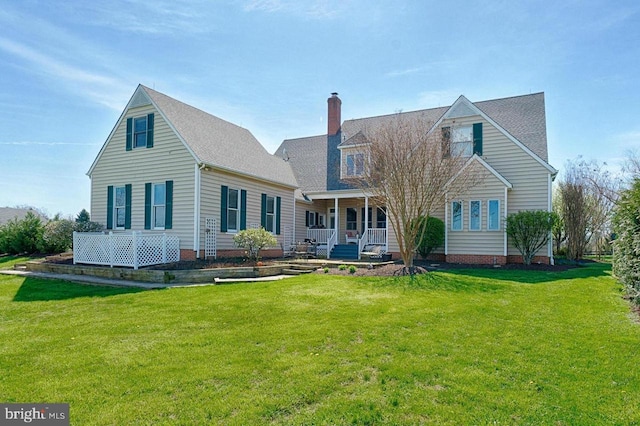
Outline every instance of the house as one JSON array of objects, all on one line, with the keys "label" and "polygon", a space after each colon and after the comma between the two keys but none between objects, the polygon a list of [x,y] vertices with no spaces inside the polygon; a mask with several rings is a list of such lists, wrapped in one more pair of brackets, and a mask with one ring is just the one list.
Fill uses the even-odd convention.
[{"label": "house", "polygon": [[[502,264],[521,261],[520,254],[510,242],[505,231],[505,219],[509,214],[523,210],[551,210],[551,186],[557,172],[548,162],[544,93],[527,95],[472,103],[462,95],[451,106],[401,113],[407,120],[422,120],[433,125],[429,131],[440,131],[446,127],[450,135],[455,132],[459,149],[463,150],[476,167],[482,168],[486,177],[466,194],[449,200],[432,214],[446,222],[445,245],[435,253],[434,260],[468,263]],[[386,252],[395,253],[399,251],[396,237],[386,218],[385,206],[372,205],[362,190],[352,184],[348,178],[362,173],[364,160],[361,146],[368,143],[367,133],[382,126],[398,114],[341,121],[342,102],[334,92],[328,100],[328,130],[326,135],[285,140],[275,153],[291,165],[299,186],[296,202],[296,235],[305,235],[315,240],[332,256],[357,258],[365,245],[382,246]],[[545,263],[553,262],[551,241],[547,247],[539,251],[534,261]]]},{"label": "house", "polygon": [[23,220],[27,215],[30,212],[37,216],[45,222],[47,221],[46,217],[37,211],[31,208],[18,208],[2,207],[0,210],[0,226],[1,226],[13,220]]},{"label": "house", "polygon": [[233,236],[242,229],[262,226],[275,234],[279,244],[271,254],[277,255],[293,242],[294,198],[297,183],[289,163],[267,152],[250,131],[139,84],[87,173],[91,180],[91,209],[92,219],[103,224],[113,233],[129,233],[136,231],[179,236],[180,258],[185,260],[215,256],[243,255],[233,243]]},{"label": "house", "polygon": [[[371,246],[397,256],[398,243],[386,217],[385,206],[374,205],[364,193],[350,182],[349,177],[362,173],[364,159],[357,148],[367,143],[368,130],[385,124],[392,116],[371,117],[341,121],[342,103],[336,92],[328,99],[328,132],[322,135],[285,140],[273,155],[268,153],[249,131],[140,84],[135,91],[88,172],[91,182],[91,215],[114,234],[135,231],[178,236],[181,259],[243,255],[233,244],[233,236],[242,229],[263,227],[277,236],[278,246],[264,252],[265,256],[279,256],[296,242],[306,239],[317,242],[318,253],[331,258],[356,259]],[[445,245],[435,254],[436,259],[452,262],[501,264],[520,261],[519,252],[509,243],[505,230],[505,219],[508,214],[522,210],[551,210],[551,184],[557,172],[548,162],[544,93],[472,103],[462,95],[452,106],[401,113],[406,118],[433,123],[431,132],[446,128],[455,130],[456,142],[469,156],[474,165],[486,171],[487,178],[467,194],[449,200],[434,213],[446,223]],[[534,261],[552,262],[551,242]]]}]

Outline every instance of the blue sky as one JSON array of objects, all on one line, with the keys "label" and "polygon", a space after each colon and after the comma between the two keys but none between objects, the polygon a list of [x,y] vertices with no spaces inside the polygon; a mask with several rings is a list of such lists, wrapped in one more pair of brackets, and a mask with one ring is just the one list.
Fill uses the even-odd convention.
[{"label": "blue sky", "polygon": [[640,147],[640,4],[636,1],[477,1],[273,0],[166,0],[60,1],[0,0],[0,206],[31,205],[52,214],[74,215],[90,204],[89,168],[139,82],[250,130],[272,153],[283,139],[326,133],[326,98],[337,90],[342,100],[342,120],[447,105],[463,93],[471,102],[545,91],[550,164],[561,170],[566,160],[582,156],[608,162],[614,170],[627,149]]}]

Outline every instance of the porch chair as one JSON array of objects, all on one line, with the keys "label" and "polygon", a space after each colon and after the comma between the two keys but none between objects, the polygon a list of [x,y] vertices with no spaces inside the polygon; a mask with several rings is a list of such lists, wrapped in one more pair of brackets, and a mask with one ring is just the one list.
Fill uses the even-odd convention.
[{"label": "porch chair", "polygon": [[356,231],[348,230],[347,229],[345,236],[347,245],[348,244],[357,244],[359,240],[359,235]]}]

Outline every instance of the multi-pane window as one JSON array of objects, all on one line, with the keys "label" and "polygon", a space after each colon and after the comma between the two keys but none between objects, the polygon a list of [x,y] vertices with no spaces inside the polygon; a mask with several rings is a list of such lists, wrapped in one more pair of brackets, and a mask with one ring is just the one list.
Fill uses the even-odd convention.
[{"label": "multi-pane window", "polygon": [[126,189],[124,185],[120,187],[114,187],[115,194],[114,211],[115,220],[115,229],[125,229],[126,211]]},{"label": "multi-pane window", "polygon": [[364,171],[364,153],[357,153],[355,154],[347,154],[346,158],[347,172],[347,176],[361,176]]},{"label": "multi-pane window", "polygon": [[239,215],[240,211],[239,207],[240,199],[240,190],[228,188],[228,192],[227,215],[227,231],[235,231],[239,230]]},{"label": "multi-pane window", "polygon": [[147,147],[147,116],[136,118],[134,120],[134,137],[133,146],[137,148],[138,147]]},{"label": "multi-pane window", "polygon": [[354,208],[347,208],[346,211],[346,229],[348,230],[352,230],[356,231],[357,229],[357,210]]},{"label": "multi-pane window", "polygon": [[166,186],[163,182],[162,184],[153,184],[152,212],[152,221],[154,229],[165,229],[166,205]]},{"label": "multi-pane window", "polygon": [[266,218],[265,229],[270,232],[275,232],[275,222],[276,218],[275,209],[275,197],[266,196]]},{"label": "multi-pane window", "polygon": [[469,230],[481,230],[481,201],[474,200],[469,202]]},{"label": "multi-pane window", "polygon": [[462,126],[460,127],[454,127],[452,130],[451,151],[454,156],[469,156],[473,155],[473,130],[472,126]]},{"label": "multi-pane window", "polygon": [[500,230],[500,204],[499,200],[488,200],[488,217],[487,230]]},{"label": "multi-pane window", "polygon": [[458,201],[453,201],[451,204],[452,213],[451,224],[451,230],[462,230],[463,224],[463,207],[462,202]]},{"label": "multi-pane window", "polygon": [[377,213],[375,214],[377,215],[376,222],[376,227],[379,228],[386,228],[387,225],[386,220],[387,220],[386,215],[386,211],[384,207],[380,207],[376,209]]}]

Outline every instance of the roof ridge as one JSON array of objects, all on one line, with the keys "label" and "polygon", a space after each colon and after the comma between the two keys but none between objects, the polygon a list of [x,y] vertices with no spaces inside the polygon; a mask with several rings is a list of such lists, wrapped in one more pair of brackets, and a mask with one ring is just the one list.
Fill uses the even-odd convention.
[{"label": "roof ridge", "polygon": [[[450,105],[435,107],[426,108],[408,111],[403,111],[385,114],[356,118],[349,119],[343,121],[346,122],[357,121],[359,120],[380,118],[393,116],[399,114],[405,114],[416,113],[426,111],[431,111],[436,110],[442,108],[450,108],[453,104]],[[544,95],[544,91],[521,95],[516,95],[499,98],[488,99],[480,101],[468,101],[474,104],[490,102],[499,101],[510,99],[521,98],[531,96],[540,95]]]}]

